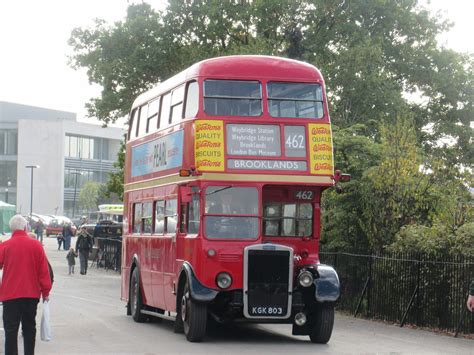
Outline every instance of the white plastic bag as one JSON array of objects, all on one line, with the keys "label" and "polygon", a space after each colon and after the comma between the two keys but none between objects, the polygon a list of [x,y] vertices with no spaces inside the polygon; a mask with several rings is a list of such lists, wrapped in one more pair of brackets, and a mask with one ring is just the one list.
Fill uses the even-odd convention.
[{"label": "white plastic bag", "polygon": [[52,339],[52,335],[50,321],[50,314],[49,301],[45,301],[43,304],[43,311],[41,321],[40,334],[41,332],[41,340],[44,341],[49,341]]}]

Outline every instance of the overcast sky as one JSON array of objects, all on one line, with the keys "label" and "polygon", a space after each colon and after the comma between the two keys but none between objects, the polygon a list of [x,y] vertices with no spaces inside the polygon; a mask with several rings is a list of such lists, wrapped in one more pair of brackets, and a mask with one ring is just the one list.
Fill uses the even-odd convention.
[{"label": "overcast sky", "polygon": [[[0,0],[0,101],[5,101],[73,112],[77,113],[78,120],[95,123],[95,120],[85,118],[86,112],[84,105],[90,98],[98,95],[100,91],[98,87],[89,85],[85,71],[75,71],[67,65],[67,56],[73,53],[67,43],[73,28],[91,26],[94,18],[101,18],[111,23],[125,18],[127,5],[134,0]],[[459,51],[474,53],[474,21],[472,17],[474,12],[474,0],[430,0],[421,1],[435,11],[440,10],[448,18],[456,23],[451,32],[439,39],[445,46]],[[165,0],[144,0],[156,8],[164,9]]]}]

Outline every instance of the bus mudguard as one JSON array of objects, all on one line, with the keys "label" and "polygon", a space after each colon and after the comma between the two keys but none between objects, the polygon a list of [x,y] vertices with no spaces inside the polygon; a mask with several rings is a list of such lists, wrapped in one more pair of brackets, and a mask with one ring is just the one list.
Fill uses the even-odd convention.
[{"label": "bus mudguard", "polygon": [[327,265],[320,264],[316,266],[319,277],[314,280],[315,290],[315,297],[318,302],[336,302],[340,295],[340,284],[338,276],[336,272],[332,267]]},{"label": "bus mudguard", "polygon": [[186,262],[183,263],[183,268],[186,275],[189,286],[192,299],[193,299],[199,302],[209,302],[214,300],[218,293],[218,291],[208,288],[202,285],[199,280],[195,276],[193,270],[190,264]]}]

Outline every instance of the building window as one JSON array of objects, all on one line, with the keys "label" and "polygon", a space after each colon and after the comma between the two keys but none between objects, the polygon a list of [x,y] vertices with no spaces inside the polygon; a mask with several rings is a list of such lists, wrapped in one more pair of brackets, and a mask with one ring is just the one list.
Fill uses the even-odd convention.
[{"label": "building window", "polygon": [[17,142],[18,136],[17,131],[13,130],[0,130],[0,155],[17,155]]},{"label": "building window", "polygon": [[[7,187],[8,185],[8,181],[10,181],[11,185],[11,187],[15,187],[17,183],[17,162],[15,161],[0,161],[0,186]],[[14,201],[13,199],[10,201]]]},{"label": "building window", "polygon": [[109,140],[104,138],[85,137],[79,136],[67,135],[65,139],[65,156],[67,157],[81,159],[86,159],[90,160],[94,159],[99,160],[109,160]]}]

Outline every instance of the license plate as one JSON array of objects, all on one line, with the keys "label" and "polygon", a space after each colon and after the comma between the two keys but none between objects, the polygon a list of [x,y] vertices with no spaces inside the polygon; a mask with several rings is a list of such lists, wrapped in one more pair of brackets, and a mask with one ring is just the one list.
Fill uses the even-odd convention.
[{"label": "license plate", "polygon": [[283,307],[262,306],[251,306],[249,310],[249,314],[253,316],[281,316],[285,314]]}]

